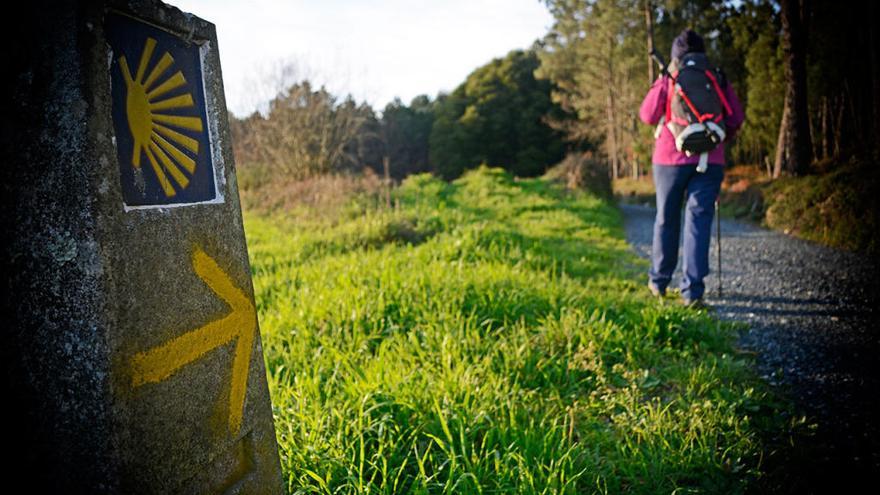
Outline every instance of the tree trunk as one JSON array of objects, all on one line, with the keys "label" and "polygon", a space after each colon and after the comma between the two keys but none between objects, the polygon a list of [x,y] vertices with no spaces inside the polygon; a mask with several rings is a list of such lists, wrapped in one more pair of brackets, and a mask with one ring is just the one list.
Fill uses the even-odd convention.
[{"label": "tree trunk", "polygon": [[390,160],[388,155],[384,155],[383,160],[384,184],[385,190],[386,208],[391,209],[391,189],[392,183],[390,173]]},{"label": "tree trunk", "polygon": [[650,0],[645,0],[644,3],[645,17],[647,37],[647,46],[649,55],[647,59],[648,67],[648,71],[649,85],[654,83],[655,77],[655,71],[654,62],[650,54],[654,51],[653,36],[653,2]]},{"label": "tree trunk", "polygon": [[841,155],[841,148],[842,132],[843,120],[845,105],[845,95],[841,95],[837,99],[838,105],[834,128],[834,144],[833,153],[834,159],[839,159]]},{"label": "tree trunk", "polygon": [[613,179],[619,178],[619,158],[617,133],[616,114],[614,91],[614,68],[613,64],[614,48],[614,41],[613,37],[609,37],[609,46],[607,62],[608,77],[609,85],[608,83],[607,105],[608,151],[612,172]]},{"label": "tree trunk", "polygon": [[817,135],[818,132],[813,112],[808,112],[807,114],[808,118],[808,127],[810,135],[811,151],[811,157],[820,157],[820,152],[817,148],[818,144],[820,140]]},{"label": "tree trunk", "polygon": [[616,127],[614,115],[615,109],[613,93],[609,85],[609,92],[607,98],[607,112],[608,152],[609,160],[612,172],[612,178],[616,180],[619,176],[618,151],[617,142]]},{"label": "tree trunk", "polygon": [[830,128],[829,124],[830,118],[830,114],[828,100],[828,96],[823,96],[821,99],[821,132],[820,130],[821,138],[821,159],[828,159],[830,154],[829,137]]},{"label": "tree trunk", "polygon": [[779,133],[777,141],[774,165],[772,177],[777,178],[781,176],[787,165],[791,163],[791,150],[789,145],[791,138],[789,134],[792,126],[790,125],[791,119],[790,115],[791,111],[790,99],[787,91],[784,100],[784,104]]},{"label": "tree trunk", "polygon": [[880,159],[880,59],[877,46],[880,41],[880,36],[878,36],[876,23],[880,21],[877,14],[878,12],[876,2],[869,2],[869,41],[870,59],[872,79],[872,89],[873,117],[872,122],[874,133],[874,145],[875,159]]},{"label": "tree trunk", "polygon": [[807,14],[803,4],[804,0],[780,0],[780,10],[783,32],[782,36],[785,76],[785,98],[783,114],[781,121],[774,170],[774,177],[778,177],[784,173],[798,176],[807,174],[812,158],[812,147],[808,117],[806,68],[807,30],[805,19]]}]

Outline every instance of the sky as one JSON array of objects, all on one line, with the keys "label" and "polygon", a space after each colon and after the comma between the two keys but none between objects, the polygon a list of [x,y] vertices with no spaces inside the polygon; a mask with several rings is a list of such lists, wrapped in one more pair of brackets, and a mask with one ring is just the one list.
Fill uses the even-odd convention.
[{"label": "sky", "polygon": [[351,94],[358,101],[366,101],[379,111],[396,96],[406,104],[416,95],[427,94],[433,97],[440,91],[452,91],[474,69],[516,48],[527,48],[552,26],[552,17],[540,0],[165,0],[171,4],[216,24],[227,105],[239,117],[251,113],[270,98],[280,87],[306,78],[338,95]]}]

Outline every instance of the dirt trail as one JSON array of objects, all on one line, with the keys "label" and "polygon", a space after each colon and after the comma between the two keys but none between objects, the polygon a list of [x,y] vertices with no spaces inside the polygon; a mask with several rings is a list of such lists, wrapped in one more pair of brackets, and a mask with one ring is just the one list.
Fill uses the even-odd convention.
[{"label": "dirt trail", "polygon": [[[799,411],[817,424],[815,435],[797,437],[796,448],[783,460],[776,460],[768,487],[791,493],[865,493],[864,488],[851,491],[859,480],[869,481],[867,493],[875,490],[880,476],[880,353],[880,333],[876,323],[880,314],[880,286],[876,261],[865,256],[832,249],[744,223],[724,220],[722,224],[723,297],[717,296],[716,251],[714,230],[710,252],[712,273],[707,279],[707,301],[721,318],[746,322],[750,328],[741,335],[740,347],[756,353],[758,370],[768,382],[790,394]],[[648,206],[620,205],[625,217],[627,238],[639,254],[646,257],[650,255],[654,209]],[[677,285],[681,275],[678,271],[673,283]]]}]

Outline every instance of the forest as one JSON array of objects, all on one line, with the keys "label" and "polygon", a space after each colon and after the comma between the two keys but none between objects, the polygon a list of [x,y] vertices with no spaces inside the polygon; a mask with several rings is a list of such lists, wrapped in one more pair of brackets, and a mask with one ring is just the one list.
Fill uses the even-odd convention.
[{"label": "forest", "polygon": [[[431,172],[449,181],[482,164],[504,168],[517,177],[540,176],[566,158],[598,168],[591,176],[612,179],[650,176],[653,129],[638,121],[638,106],[659,71],[647,53],[655,48],[667,59],[673,38],[687,27],[703,35],[711,62],[721,68],[744,106],[746,124],[726,149],[727,165],[749,165],[762,174],[766,183],[779,182],[768,194],[780,199],[779,191],[801,187],[778,179],[834,176],[811,203],[828,202],[829,191],[849,187],[853,177],[869,176],[839,204],[857,211],[876,211],[876,171],[866,165],[880,155],[880,64],[878,60],[877,7],[867,0],[848,2],[845,8],[828,0],[748,0],[740,2],[706,0],[544,0],[555,21],[549,31],[526,50],[514,50],[477,68],[452,92],[418,96],[408,103],[396,99],[381,110],[332,93],[305,80],[278,89],[264,111],[240,118],[230,114],[236,161],[244,173],[274,180],[298,180],[324,174],[372,171],[394,182],[414,173]],[[849,241],[851,227],[828,242],[858,248],[876,246],[873,240]],[[801,217],[812,204],[800,204],[787,211],[777,207],[776,219]],[[848,222],[873,232],[877,227],[876,214]],[[768,197],[762,209],[772,207]]]}]

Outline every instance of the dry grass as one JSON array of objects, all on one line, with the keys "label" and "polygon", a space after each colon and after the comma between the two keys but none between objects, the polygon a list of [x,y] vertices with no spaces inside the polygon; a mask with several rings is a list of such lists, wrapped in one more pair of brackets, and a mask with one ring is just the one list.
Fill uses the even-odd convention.
[{"label": "dry grass", "polygon": [[258,166],[246,166],[239,169],[239,185],[243,209],[259,213],[283,212],[292,216],[300,216],[333,218],[344,216],[344,210],[351,209],[353,197],[360,201],[380,203],[385,200],[386,189],[381,178],[370,169],[366,169],[361,173],[342,173],[330,175],[322,175],[300,180],[272,176],[268,171]]},{"label": "dry grass", "polygon": [[[725,176],[722,186],[722,204],[737,206],[729,210],[724,210],[725,214],[738,217],[745,217],[751,211],[759,214],[763,212],[763,203],[761,190],[770,180],[762,168],[752,165],[736,165],[725,170]],[[649,202],[653,204],[655,192],[653,180],[650,174],[637,178],[627,177],[614,180],[612,184],[615,196],[622,201],[632,203],[640,203]],[[757,220],[760,218],[751,218]]]},{"label": "dry grass", "polygon": [[584,153],[572,153],[566,156],[561,162],[547,170],[544,175],[544,179],[563,185],[570,190],[579,189],[586,190],[604,199],[610,199],[612,195],[612,189],[605,164],[595,159],[591,152]]},{"label": "dry grass", "polygon": [[631,177],[616,179],[612,181],[612,187],[616,198],[621,201],[629,203],[642,203],[649,202],[653,205],[655,190],[653,180],[649,174],[636,179]]},{"label": "dry grass", "polygon": [[756,165],[739,165],[728,168],[725,172],[720,201],[722,215],[757,222],[762,222],[765,210],[764,188],[771,180],[767,175],[764,169]]}]

